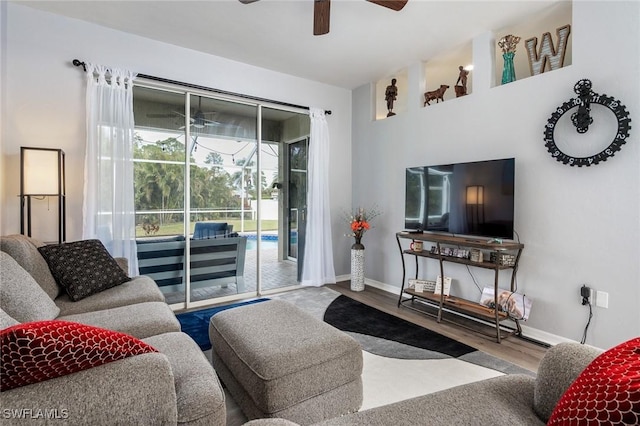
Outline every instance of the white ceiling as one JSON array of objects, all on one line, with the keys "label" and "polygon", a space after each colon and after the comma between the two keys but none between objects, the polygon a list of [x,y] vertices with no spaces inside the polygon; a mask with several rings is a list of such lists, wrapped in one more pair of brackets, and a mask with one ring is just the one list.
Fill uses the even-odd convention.
[{"label": "white ceiling", "polygon": [[546,8],[558,1],[479,1],[455,1],[409,0],[404,9],[398,12],[361,0],[331,0],[330,34],[313,37],[313,0],[263,0],[244,5],[238,0],[186,1],[21,1],[14,2],[122,31],[300,77],[350,89],[385,78],[407,66],[431,58],[467,42],[485,31],[495,31],[523,20],[529,15]]}]

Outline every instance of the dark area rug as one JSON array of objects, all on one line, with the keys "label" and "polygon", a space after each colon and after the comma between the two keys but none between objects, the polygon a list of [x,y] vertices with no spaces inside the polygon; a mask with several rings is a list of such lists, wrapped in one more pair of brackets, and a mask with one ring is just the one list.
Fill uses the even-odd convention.
[{"label": "dark area rug", "polygon": [[181,326],[181,330],[193,338],[203,351],[210,349],[212,346],[210,342],[208,332],[210,319],[214,315],[225,310],[241,306],[262,302],[270,299],[267,298],[261,298],[253,300],[210,308],[178,314],[176,316]]},{"label": "dark area rug", "polygon": [[354,300],[341,294],[328,307],[324,316],[324,321],[333,326],[343,331],[352,332],[384,339],[427,350],[441,353],[457,358],[475,352],[476,349],[460,342],[386,313]]}]

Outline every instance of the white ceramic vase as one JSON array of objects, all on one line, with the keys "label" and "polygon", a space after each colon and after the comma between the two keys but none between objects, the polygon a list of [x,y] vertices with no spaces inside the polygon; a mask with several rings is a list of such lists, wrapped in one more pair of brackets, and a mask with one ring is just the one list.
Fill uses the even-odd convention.
[{"label": "white ceramic vase", "polygon": [[363,246],[361,244],[357,244],[359,247],[354,248],[355,244],[351,249],[351,278],[350,289],[353,291],[362,291],[365,289],[364,278],[364,255],[365,251]]}]

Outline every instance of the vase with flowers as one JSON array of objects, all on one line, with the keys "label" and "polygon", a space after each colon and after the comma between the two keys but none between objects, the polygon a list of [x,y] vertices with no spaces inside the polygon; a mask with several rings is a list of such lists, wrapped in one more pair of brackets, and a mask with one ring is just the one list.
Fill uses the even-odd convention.
[{"label": "vase with flowers", "polygon": [[371,223],[372,219],[380,214],[374,207],[368,211],[362,208],[358,208],[355,213],[348,216],[348,220],[351,231],[351,233],[345,235],[355,238],[355,242],[351,247],[351,283],[350,287],[352,291],[360,291],[364,290],[364,251],[365,247],[362,243],[362,239],[365,232],[371,229]]},{"label": "vase with flowers", "polygon": [[509,34],[502,38],[498,43],[503,52],[504,65],[501,83],[504,84],[512,82],[516,80],[514,62],[514,58],[516,50],[516,45],[520,42],[521,37]]}]

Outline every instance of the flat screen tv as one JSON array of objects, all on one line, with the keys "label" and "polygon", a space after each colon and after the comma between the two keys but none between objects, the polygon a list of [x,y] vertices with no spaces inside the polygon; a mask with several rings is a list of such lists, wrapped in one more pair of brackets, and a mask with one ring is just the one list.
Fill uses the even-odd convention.
[{"label": "flat screen tv", "polygon": [[513,158],[429,166],[410,167],[406,169],[405,214],[405,229],[418,232],[427,231],[492,238],[514,239],[514,202],[515,162]]}]

